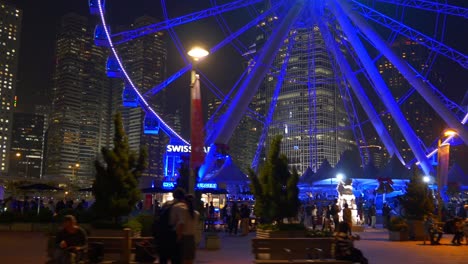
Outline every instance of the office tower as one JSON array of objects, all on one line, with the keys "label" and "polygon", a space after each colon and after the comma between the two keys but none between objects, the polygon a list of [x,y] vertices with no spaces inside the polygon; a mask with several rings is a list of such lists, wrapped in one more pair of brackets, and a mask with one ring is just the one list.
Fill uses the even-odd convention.
[{"label": "office tower", "polygon": [[278,99],[273,119],[268,132],[269,140],[276,135],[283,135],[282,151],[289,159],[290,165],[296,167],[299,173],[303,173],[309,166],[315,172],[325,159],[334,167],[343,152],[356,146],[356,142],[350,129],[348,117],[339,89],[339,85],[344,85],[337,76],[338,74],[331,63],[333,59],[328,52],[318,27],[297,28],[290,32],[290,36],[278,53],[273,64],[274,68],[265,80],[265,96],[266,106],[269,107],[278,81],[278,76],[287,51],[289,41],[295,41],[290,51],[288,69]]},{"label": "office tower", "polygon": [[45,119],[43,115],[26,113],[14,113],[14,119],[12,133],[12,140],[10,152],[10,176],[32,178],[42,178],[43,150],[45,123]]},{"label": "office tower", "polygon": [[15,93],[17,82],[18,60],[20,41],[22,15],[22,11],[11,5],[5,3],[5,1],[0,1],[0,99],[1,103],[0,108],[0,175],[7,175],[9,170],[9,152],[11,143],[13,116],[13,111],[15,99]]},{"label": "office tower", "polygon": [[[417,92],[415,92],[409,84],[394,66],[387,59],[382,59],[378,64],[379,70],[396,100],[400,102],[400,109],[424,146],[430,146],[434,144],[442,128],[440,119],[433,110]],[[425,48],[413,41],[405,39],[399,39],[393,43],[392,48],[414,67],[417,70],[423,74],[426,74],[428,79],[437,87],[442,87],[442,80],[435,71],[427,73],[429,66],[427,59],[429,54]],[[383,121],[401,154],[404,160],[408,161],[414,158],[412,151],[403,136],[397,125],[388,113],[383,116]]]},{"label": "office tower", "polygon": [[109,129],[109,116],[111,97],[111,89],[110,82],[106,75],[104,66],[108,55],[108,49],[94,46],[93,35],[94,25],[85,17],[74,14],[67,14],[61,20],[59,31],[57,37],[55,51],[55,65],[52,92],[53,99],[48,132],[47,151],[46,174],[50,176],[65,177],[82,185],[90,183],[94,176],[94,162],[102,147],[107,146],[109,136],[113,133]]},{"label": "office tower", "polygon": [[[144,93],[154,87],[165,79],[167,54],[165,36],[163,32],[156,33],[144,36],[119,46],[118,50],[124,62],[127,71],[140,92]],[[162,132],[156,135],[144,134],[143,124],[145,119],[145,112],[140,108],[122,108],[121,110],[126,131],[131,149],[138,152],[142,146],[148,147],[148,168],[144,174],[146,176],[163,177],[163,158],[168,140],[167,136]],[[164,90],[149,99],[149,102],[158,113],[165,117],[167,113],[166,108],[165,92]],[[129,30],[133,28],[138,28],[147,25],[157,23],[156,19],[148,16],[144,16],[136,19]]]}]

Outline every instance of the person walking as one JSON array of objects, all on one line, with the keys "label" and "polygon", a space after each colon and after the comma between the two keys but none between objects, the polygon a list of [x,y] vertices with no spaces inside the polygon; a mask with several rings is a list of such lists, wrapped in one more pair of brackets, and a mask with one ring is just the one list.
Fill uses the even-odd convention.
[{"label": "person walking", "polygon": [[311,213],[312,229],[315,230],[316,228],[316,227],[318,220],[318,209],[316,204],[314,204],[313,206],[312,204]]},{"label": "person walking", "polygon": [[177,252],[182,260],[182,264],[193,264],[195,259],[196,253],[196,248],[195,235],[198,230],[200,214],[194,208],[195,201],[194,196],[189,194],[185,198],[183,202],[178,205],[174,207],[175,226],[177,237]]},{"label": "person walking", "polygon": [[250,210],[247,204],[243,204],[241,207],[240,215],[241,217],[241,235],[243,236],[247,236],[249,232],[249,226],[250,214]]},{"label": "person walking", "polygon": [[454,220],[453,225],[454,223],[454,235],[452,240],[452,244],[457,245],[461,245],[461,241],[464,235],[464,221],[462,218],[458,217],[457,216]]},{"label": "person walking", "polygon": [[376,228],[376,209],[375,204],[372,204],[372,205],[369,210],[369,214],[371,222],[371,226],[372,228]]},{"label": "person walking", "polygon": [[326,229],[329,230],[330,220],[329,206],[323,206],[322,209],[322,231]]},{"label": "person walking", "polygon": [[231,208],[231,220],[229,226],[229,234],[232,234],[237,235],[238,227],[238,223],[240,219],[240,213],[236,202],[234,202]]},{"label": "person walking", "polygon": [[305,213],[305,219],[304,223],[306,228],[310,228],[312,225],[312,206],[308,203],[307,203],[304,209]]},{"label": "person walking", "polygon": [[344,204],[343,215],[343,222],[347,224],[349,228],[349,235],[352,235],[352,224],[353,226],[352,219],[352,212],[347,203]]},{"label": "person walking", "polygon": [[382,211],[383,216],[384,220],[384,228],[388,228],[389,222],[390,224],[391,211],[391,207],[386,203],[385,202]]},{"label": "person walking", "polygon": [[330,214],[333,220],[334,225],[334,229],[337,230],[339,222],[339,212],[341,211],[339,207],[337,199],[336,198],[331,206]]}]

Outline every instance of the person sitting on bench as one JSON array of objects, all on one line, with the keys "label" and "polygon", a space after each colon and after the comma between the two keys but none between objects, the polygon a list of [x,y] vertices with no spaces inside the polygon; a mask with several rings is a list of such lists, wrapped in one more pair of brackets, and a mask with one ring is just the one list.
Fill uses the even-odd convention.
[{"label": "person sitting on bench", "polygon": [[354,247],[353,240],[359,240],[360,238],[358,235],[354,236],[349,235],[350,232],[348,223],[340,222],[337,228],[337,232],[335,233],[336,255],[336,260],[346,260],[354,262],[352,263],[368,264],[368,261],[360,250]]},{"label": "person sitting on bench", "polygon": [[56,236],[56,248],[54,254],[54,263],[61,264],[73,264],[83,259],[85,250],[87,246],[87,237],[86,233],[82,228],[77,225],[77,222],[75,217],[71,215],[64,216],[62,231],[61,229]]},{"label": "person sitting on bench", "polygon": [[[431,243],[431,245],[440,245],[440,241],[443,233],[442,229],[438,227],[435,223],[433,218],[433,214],[430,213],[426,218],[425,225],[425,230],[428,235],[429,235]],[[437,234],[437,238],[436,236]]]}]

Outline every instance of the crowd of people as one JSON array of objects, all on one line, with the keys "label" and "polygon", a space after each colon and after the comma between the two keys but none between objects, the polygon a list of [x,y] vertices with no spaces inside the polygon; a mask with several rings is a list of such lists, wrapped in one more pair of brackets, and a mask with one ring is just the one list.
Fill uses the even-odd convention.
[{"label": "crowd of people", "polygon": [[38,198],[31,198],[25,195],[24,199],[18,199],[14,197],[10,197],[0,202],[0,212],[4,212],[8,211],[13,213],[26,214],[29,212],[37,212],[38,210],[47,209],[53,214],[57,214],[66,209],[77,210],[85,210],[89,208],[89,203],[85,200],[61,199],[57,200],[51,199],[45,200]]}]

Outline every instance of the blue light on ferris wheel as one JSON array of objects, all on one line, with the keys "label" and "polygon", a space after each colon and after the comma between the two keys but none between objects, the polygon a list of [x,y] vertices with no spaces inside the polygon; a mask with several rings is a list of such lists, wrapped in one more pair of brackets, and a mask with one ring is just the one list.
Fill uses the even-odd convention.
[{"label": "blue light on ferris wheel", "polygon": [[122,95],[122,102],[124,107],[134,108],[139,106],[138,100],[138,96],[134,89],[130,86],[131,85],[126,84],[123,90]]},{"label": "blue light on ferris wheel", "polygon": [[112,55],[108,57],[106,67],[107,72],[107,76],[110,78],[122,78],[123,76],[122,70],[121,69],[117,60],[114,56],[112,56]]},{"label": "blue light on ferris wheel", "polygon": [[[103,25],[98,25],[95,27],[94,34],[94,41],[95,45],[100,47],[104,46],[108,46],[108,40],[106,34],[105,29]],[[107,27],[107,30],[110,31],[110,29],[111,28]]]},{"label": "blue light on ferris wheel", "polygon": [[[89,0],[88,3],[89,9],[91,14],[94,15],[99,15],[100,13],[99,5],[99,1],[97,0]],[[105,0],[101,0],[101,6],[104,13]]]},{"label": "blue light on ferris wheel", "polygon": [[154,135],[158,135],[160,130],[159,121],[155,116],[150,113],[146,113],[144,123],[144,133],[147,134]]}]

